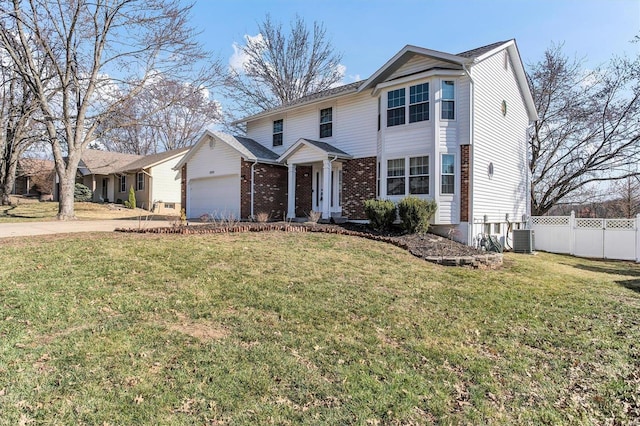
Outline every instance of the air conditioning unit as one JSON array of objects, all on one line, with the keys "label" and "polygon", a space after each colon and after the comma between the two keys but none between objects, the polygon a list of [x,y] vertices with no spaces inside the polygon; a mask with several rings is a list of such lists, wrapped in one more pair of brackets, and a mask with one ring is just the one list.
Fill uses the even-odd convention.
[{"label": "air conditioning unit", "polygon": [[535,247],[534,238],[534,230],[513,230],[513,251],[516,253],[527,253],[529,254],[533,252]]}]

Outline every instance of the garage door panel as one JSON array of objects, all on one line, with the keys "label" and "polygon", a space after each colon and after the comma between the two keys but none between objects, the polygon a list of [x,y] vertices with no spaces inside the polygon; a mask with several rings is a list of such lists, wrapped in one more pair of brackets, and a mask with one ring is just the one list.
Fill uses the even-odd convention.
[{"label": "garage door panel", "polygon": [[236,219],[240,217],[240,175],[229,175],[195,180],[190,181],[189,185],[188,216],[191,218],[197,218],[205,214],[210,214],[217,218],[227,218],[232,217]]}]

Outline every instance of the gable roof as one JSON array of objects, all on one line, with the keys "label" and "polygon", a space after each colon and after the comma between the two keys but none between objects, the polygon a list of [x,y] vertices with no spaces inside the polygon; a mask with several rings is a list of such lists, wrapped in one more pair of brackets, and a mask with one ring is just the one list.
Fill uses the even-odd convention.
[{"label": "gable roof", "polygon": [[349,159],[353,158],[351,155],[325,142],[317,141],[309,139],[301,138],[285,151],[278,159],[280,163],[284,162],[288,158],[294,153],[301,148],[305,146],[309,146],[313,148],[324,152],[328,156],[333,156],[337,158],[345,159]]},{"label": "gable roof", "polygon": [[320,100],[327,100],[348,93],[355,93],[364,80],[354,82],[313,93],[283,104],[277,107],[265,110],[261,112],[235,121],[230,124],[234,125],[253,120],[276,113],[294,106],[300,106]]},{"label": "gable roof", "polygon": [[49,173],[55,170],[55,165],[53,161],[49,160],[33,158],[19,158],[18,161],[16,173],[17,176],[35,176],[44,173]]},{"label": "gable roof", "polygon": [[131,154],[126,154],[115,152],[104,151],[92,149],[87,149],[82,154],[78,170],[83,176],[93,174],[102,175],[106,175],[120,172],[124,167],[133,162],[142,158],[143,156]]},{"label": "gable roof", "polygon": [[121,171],[134,171],[147,168],[153,167],[164,162],[175,158],[188,151],[191,147],[185,147],[176,149],[146,156],[145,156],[126,165]]},{"label": "gable roof", "polygon": [[[451,64],[452,69],[468,72],[468,67],[483,60],[504,49],[508,49],[512,58],[519,58],[513,61],[515,74],[519,84],[523,88],[522,93],[529,115],[530,121],[538,119],[534,102],[529,90],[525,70],[514,39],[500,41],[455,54],[448,53],[412,45],[406,45],[380,68],[366,80],[352,83],[308,95],[274,108],[234,121],[233,125],[272,115],[286,110],[319,101],[329,99],[351,93],[359,93],[367,89],[371,88],[384,81],[416,55],[427,56]],[[445,69],[440,67],[431,71],[436,71]]]},{"label": "gable roof", "polygon": [[240,153],[241,156],[247,160],[256,161],[263,163],[268,163],[277,164],[278,155],[264,146],[252,139],[239,136],[235,136],[220,132],[216,132],[209,129],[205,129],[195,145],[194,144],[173,169],[176,170],[180,169],[189,159],[193,157],[199,148],[211,139],[220,141],[228,145]]}]

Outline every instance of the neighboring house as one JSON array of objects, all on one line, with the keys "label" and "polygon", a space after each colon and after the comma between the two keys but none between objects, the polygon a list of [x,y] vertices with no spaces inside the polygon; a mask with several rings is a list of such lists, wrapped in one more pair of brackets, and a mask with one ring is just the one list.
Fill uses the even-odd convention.
[{"label": "neighboring house", "polygon": [[146,156],[118,153],[88,149],[83,152],[79,165],[77,182],[84,184],[94,192],[93,202],[113,202],[120,203],[128,199],[130,186],[134,188],[137,207],[160,213],[173,214],[179,214],[181,207],[181,188],[180,173],[172,170],[190,148],[183,148]]},{"label": "neighboring house", "polygon": [[13,191],[13,194],[38,197],[43,200],[47,200],[52,198],[53,188],[53,179],[55,172],[53,161],[30,158],[22,158],[18,160]]},{"label": "neighboring house", "polygon": [[527,218],[529,204],[527,154],[529,126],[538,118],[515,40],[488,45],[456,55],[407,45],[388,61],[368,79],[310,95],[283,106],[245,118],[234,124],[246,124],[246,138],[207,131],[178,164],[183,176],[183,199],[188,217],[217,212],[244,218],[266,211],[274,217],[305,217],[311,210],[321,212],[324,220],[338,217],[353,220],[366,220],[362,202],[372,198],[399,200],[409,195],[436,200],[439,209],[432,221],[432,231],[473,245],[479,233],[504,235],[508,227],[517,226]]}]

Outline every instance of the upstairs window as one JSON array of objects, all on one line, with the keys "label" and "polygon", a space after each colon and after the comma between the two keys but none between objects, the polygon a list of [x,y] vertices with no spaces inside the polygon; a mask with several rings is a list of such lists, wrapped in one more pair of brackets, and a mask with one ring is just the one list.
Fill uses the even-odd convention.
[{"label": "upstairs window", "polygon": [[409,194],[429,194],[429,156],[422,156],[420,157],[411,157],[409,163]]},{"label": "upstairs window", "polygon": [[441,107],[441,120],[455,120],[455,89],[453,81],[443,81],[442,84]]},{"label": "upstairs window", "polygon": [[405,88],[394,90],[388,92],[387,127],[405,124]]},{"label": "upstairs window", "polygon": [[332,108],[326,108],[320,110],[320,127],[319,132],[320,138],[332,137]]},{"label": "upstairs window", "polygon": [[387,167],[387,195],[405,195],[405,158],[400,159],[388,160]]},{"label": "upstairs window", "polygon": [[283,120],[282,119],[273,121],[273,146],[282,146],[283,144]]},{"label": "upstairs window", "polygon": [[141,191],[144,190],[144,173],[140,172],[136,174],[136,189],[137,191]]},{"label": "upstairs window", "polygon": [[409,124],[411,123],[429,120],[429,83],[424,83],[410,87]]},{"label": "upstairs window", "polygon": [[126,177],[125,175],[121,175],[120,178],[120,192],[125,192],[127,191],[126,184]]},{"label": "upstairs window", "polygon": [[451,154],[443,154],[441,158],[441,194],[451,195],[455,193],[455,156]]}]

